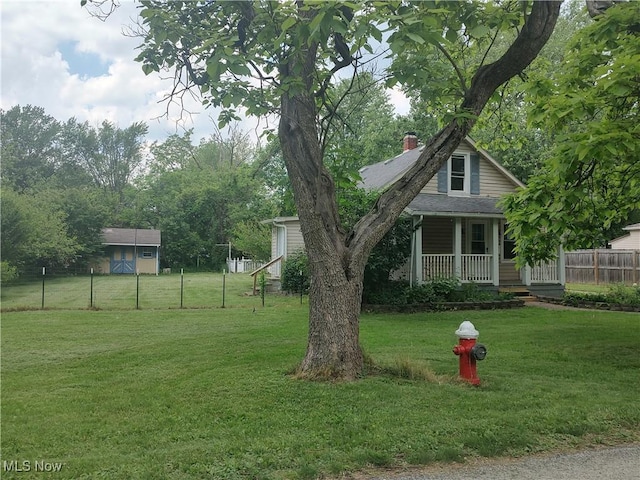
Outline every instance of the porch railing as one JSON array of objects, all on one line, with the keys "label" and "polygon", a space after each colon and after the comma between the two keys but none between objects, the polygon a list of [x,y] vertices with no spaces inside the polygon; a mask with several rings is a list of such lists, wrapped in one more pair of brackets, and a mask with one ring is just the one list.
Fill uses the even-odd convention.
[{"label": "porch railing", "polygon": [[[491,283],[493,281],[492,266],[492,255],[474,254],[461,254],[460,277],[461,282]],[[424,280],[431,280],[436,278],[451,277],[455,277],[455,256],[452,254],[430,254],[422,256],[423,260],[423,276]]]},{"label": "porch railing", "polygon": [[461,281],[471,281],[477,283],[491,283],[493,280],[491,264],[492,262],[492,255],[482,254],[463,254],[461,259],[462,263],[462,272]]},{"label": "porch railing", "polygon": [[557,261],[552,261],[550,262],[542,263],[530,268],[530,278],[531,283],[551,283],[555,284],[559,283],[558,270]]},{"label": "porch railing", "polygon": [[423,263],[423,278],[425,281],[440,278],[446,278],[455,276],[454,265],[454,255],[441,254],[422,255]]}]

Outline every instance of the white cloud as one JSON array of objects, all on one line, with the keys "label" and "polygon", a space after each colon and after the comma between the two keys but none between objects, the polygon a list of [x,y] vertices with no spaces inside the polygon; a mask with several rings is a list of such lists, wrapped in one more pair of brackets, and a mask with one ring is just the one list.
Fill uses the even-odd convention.
[{"label": "white cloud", "polygon": [[[104,22],[90,16],[86,9],[81,8],[79,0],[34,1],[11,0],[0,3],[2,35],[2,76],[0,106],[5,110],[17,105],[31,105],[43,107],[48,114],[61,121],[74,117],[81,121],[88,121],[94,126],[108,119],[123,128],[139,120],[149,125],[149,140],[161,140],[171,133],[181,132],[183,128],[195,128],[194,138],[208,137],[213,129],[208,115],[184,115],[182,124],[175,123],[180,117],[179,107],[170,109],[170,118],[159,118],[166,112],[167,104],[161,101],[172,86],[171,80],[162,80],[160,75],[145,76],[135,58],[140,39],[125,36],[122,32],[135,22],[137,6],[131,2],[125,2]],[[108,67],[108,73],[100,76],[91,76],[72,71],[58,49],[65,43],[73,42],[78,52],[97,55]],[[184,97],[189,111],[200,112],[204,110],[199,101]]]},{"label": "white cloud", "polygon": [[[3,0],[0,4],[1,33],[2,37],[0,107],[5,110],[17,105],[32,105],[44,108],[46,113],[61,121],[74,117],[80,121],[88,121],[95,126],[108,119],[123,128],[141,120],[149,125],[148,140],[163,140],[172,133],[180,133],[185,129],[194,128],[193,140],[209,137],[214,130],[215,111],[207,110],[195,99],[185,95],[185,112],[177,105],[169,106],[169,116],[164,118],[168,105],[162,100],[172,87],[172,79],[163,80],[159,74],[143,75],[140,64],[134,61],[141,39],[123,35],[123,31],[136,22],[138,4],[126,0],[105,22],[90,16],[87,10],[80,7],[80,0]],[[62,56],[62,46],[71,44],[80,53],[95,55],[108,67],[108,73],[92,77],[89,72],[71,71],[70,65]],[[388,92],[397,112],[403,114],[408,112],[408,102],[399,90],[395,89]],[[243,129],[254,130],[259,122],[254,119],[242,121]],[[267,122],[262,119],[261,127]]]}]

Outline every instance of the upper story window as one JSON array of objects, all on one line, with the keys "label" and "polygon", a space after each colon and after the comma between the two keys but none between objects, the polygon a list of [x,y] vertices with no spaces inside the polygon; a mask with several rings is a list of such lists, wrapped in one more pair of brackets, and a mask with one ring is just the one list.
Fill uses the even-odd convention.
[{"label": "upper story window", "polygon": [[464,192],[468,193],[468,182],[465,173],[468,172],[467,164],[468,160],[467,156],[455,154],[449,159],[450,169],[449,190],[456,192]]},{"label": "upper story window", "polygon": [[443,193],[448,193],[454,195],[478,195],[480,191],[479,156],[474,153],[456,153],[451,156],[438,173],[437,184],[438,182],[438,192]]}]

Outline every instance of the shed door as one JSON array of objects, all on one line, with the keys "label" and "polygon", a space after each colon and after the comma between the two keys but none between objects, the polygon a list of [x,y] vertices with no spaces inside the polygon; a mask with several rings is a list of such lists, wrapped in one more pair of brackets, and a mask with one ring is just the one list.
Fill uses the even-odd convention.
[{"label": "shed door", "polygon": [[115,274],[131,274],[135,272],[134,260],[127,260],[127,247],[123,246],[119,250],[116,248],[113,253],[111,264],[110,273]]}]

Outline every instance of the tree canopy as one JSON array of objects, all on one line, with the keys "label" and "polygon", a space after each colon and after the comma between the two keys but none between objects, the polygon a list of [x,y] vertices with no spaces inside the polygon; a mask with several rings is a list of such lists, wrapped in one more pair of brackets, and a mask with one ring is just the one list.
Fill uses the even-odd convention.
[{"label": "tree canopy", "polygon": [[530,119],[532,126],[554,133],[552,154],[541,173],[531,178],[527,188],[505,200],[504,205],[511,230],[515,238],[519,264],[533,263],[555,257],[557,247],[562,245],[569,249],[598,247],[606,244],[613,226],[623,226],[640,208],[640,118],[639,114],[640,92],[640,9],[632,3],[621,3],[608,9],[592,23],[577,32],[570,42],[564,62],[552,73],[531,79],[528,94],[532,100]]}]

